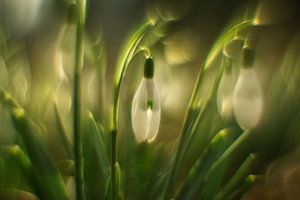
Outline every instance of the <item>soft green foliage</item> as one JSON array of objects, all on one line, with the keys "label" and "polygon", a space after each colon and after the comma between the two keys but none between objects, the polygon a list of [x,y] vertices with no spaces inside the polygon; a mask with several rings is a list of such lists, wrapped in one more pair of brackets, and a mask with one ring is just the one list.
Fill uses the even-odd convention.
[{"label": "soft green foliage", "polygon": [[[179,139],[175,145],[159,142],[136,144],[130,125],[130,120],[120,120],[119,110],[121,87],[128,69],[139,55],[149,56],[153,54],[157,44],[167,36],[174,22],[158,19],[155,23],[146,21],[132,33],[122,49],[117,65],[115,77],[112,88],[113,100],[108,110],[112,115],[90,111],[82,106],[81,81],[85,58],[94,65],[99,65],[105,57],[101,44],[98,40],[93,47],[86,45],[93,42],[84,39],[85,1],[80,1],[78,11],[81,15],[77,20],[77,28],[75,58],[74,78],[73,96],[73,112],[69,115],[60,112],[57,102],[51,104],[52,125],[45,119],[36,119],[30,111],[34,105],[19,98],[18,90],[14,90],[8,85],[12,84],[8,76],[5,84],[1,85],[0,98],[0,112],[9,112],[9,119],[2,120],[11,128],[8,134],[17,134],[12,143],[4,144],[0,140],[0,198],[17,199],[16,195],[25,191],[32,198],[55,200],[71,199],[77,193],[77,199],[141,199],[145,200],[168,199],[188,200],[193,199],[240,199],[252,186],[265,176],[264,170],[273,160],[298,148],[300,121],[299,60],[299,50],[300,38],[298,34],[286,51],[280,67],[276,69],[266,88],[265,99],[270,104],[265,107],[267,113],[261,125],[251,130],[241,130],[234,120],[230,121],[223,120],[218,113],[216,99],[218,87],[224,70],[223,56],[224,47],[234,39],[237,32],[241,32],[241,40],[249,39],[248,33],[254,26],[253,21],[239,15],[215,41],[206,57],[201,63],[196,83],[187,108]],[[0,66],[0,70],[11,71],[6,65],[11,57],[23,49],[22,45],[10,45],[0,28]],[[65,116],[73,118],[73,131],[68,131],[65,127]],[[76,193],[71,189],[70,182],[76,176]],[[57,131],[57,137],[50,145],[51,131]],[[130,105],[126,106],[124,115],[129,116]],[[124,121],[125,128],[121,129],[119,125],[120,121]],[[240,65],[234,65],[233,71],[239,71]],[[55,150],[59,152],[59,156],[55,155]],[[73,4],[73,1],[65,1]]]}]

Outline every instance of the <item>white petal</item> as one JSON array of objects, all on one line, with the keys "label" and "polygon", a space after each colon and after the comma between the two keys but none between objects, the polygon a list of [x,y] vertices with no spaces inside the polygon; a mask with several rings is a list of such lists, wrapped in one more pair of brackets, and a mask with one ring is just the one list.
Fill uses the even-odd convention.
[{"label": "white petal", "polygon": [[[154,140],[158,132],[160,123],[161,108],[160,103],[159,95],[154,83],[152,79],[143,79],[134,97],[132,105],[132,125],[137,142],[141,142],[146,141],[150,142]],[[148,100],[152,101],[152,109],[148,107]]]},{"label": "white petal", "polygon": [[236,86],[234,90],[233,99],[233,108],[236,119],[238,123],[242,129],[248,129],[255,128],[259,121],[263,110],[263,97],[261,88],[257,78],[253,69],[249,68],[242,68]]},{"label": "white petal", "polygon": [[217,94],[217,105],[219,113],[223,119],[228,120],[230,121],[233,117],[233,113],[232,97],[234,88],[234,84],[235,82],[232,73],[226,73],[226,71],[223,75],[222,79],[221,79]]}]

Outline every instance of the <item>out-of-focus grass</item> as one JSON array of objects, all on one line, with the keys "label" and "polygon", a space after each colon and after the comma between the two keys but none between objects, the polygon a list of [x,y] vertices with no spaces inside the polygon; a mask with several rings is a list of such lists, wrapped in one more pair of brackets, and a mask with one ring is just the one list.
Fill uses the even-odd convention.
[{"label": "out-of-focus grass", "polygon": [[[244,41],[249,31],[255,28],[250,16],[246,20],[243,15],[238,15],[215,41],[205,59],[200,66],[198,77],[187,111],[180,138],[176,143],[156,141],[149,143],[136,144],[130,125],[130,101],[122,114],[118,114],[122,82],[129,67],[135,67],[133,60],[140,59],[140,53],[149,54],[164,47],[163,39],[177,29],[172,29],[176,21],[166,21],[158,18],[156,24],[147,22],[131,34],[121,53],[114,84],[110,89],[114,90],[114,97],[113,105],[100,105],[101,108],[107,106],[114,109],[112,113],[101,113],[105,111],[110,112],[111,109],[96,109],[89,111],[85,106],[77,105],[81,128],[76,137],[82,147],[82,168],[77,168],[84,176],[82,187],[87,199],[192,199],[240,199],[253,185],[262,180],[268,188],[268,181],[272,176],[266,172],[271,162],[299,148],[299,110],[300,106],[299,75],[299,32],[286,46],[282,58],[278,58],[278,68],[272,68],[272,77],[265,84],[265,111],[259,125],[255,129],[242,131],[234,121],[225,121],[217,114],[216,95],[223,69],[224,47],[238,36],[240,41]],[[75,172],[72,136],[66,126],[66,117],[70,117],[72,113],[63,113],[59,108],[59,102],[42,105],[53,120],[49,122],[46,117],[39,119],[30,111],[36,102],[31,102],[29,94],[36,91],[30,91],[30,77],[27,70],[19,71],[19,78],[13,78],[16,62],[12,62],[12,58],[19,58],[21,65],[17,69],[25,69],[29,64],[23,52],[25,48],[21,43],[12,46],[12,40],[6,38],[6,33],[0,29],[0,78],[1,88],[0,95],[1,109],[10,114],[9,118],[0,118],[5,125],[0,134],[18,134],[7,143],[0,141],[0,197],[4,199],[72,199],[75,192],[72,182]],[[80,42],[85,44],[77,56],[85,56],[86,61],[82,73],[86,72],[87,65],[91,65],[101,71],[102,66],[95,66],[106,62],[100,61],[105,58],[101,41],[92,42],[81,35]],[[264,63],[264,55],[256,54],[256,65]],[[290,168],[294,174],[298,165],[293,163],[286,163]],[[240,60],[236,58],[233,70],[239,71]],[[259,45],[262,41],[258,40],[257,53],[265,54],[273,52],[262,52]],[[122,133],[118,125],[119,121],[125,121]],[[25,83],[29,85],[24,92],[19,90]],[[263,34],[265,30],[271,27],[258,27]],[[62,154],[56,157],[53,149]],[[82,61],[78,60],[77,71]],[[107,122],[112,122],[112,127],[107,126]],[[101,72],[101,83],[105,73]],[[131,77],[137,78],[138,72]],[[241,53],[238,48],[234,53]],[[124,115],[126,120],[119,120]],[[263,65],[258,70],[263,71]],[[57,135],[51,132],[57,130]]]}]

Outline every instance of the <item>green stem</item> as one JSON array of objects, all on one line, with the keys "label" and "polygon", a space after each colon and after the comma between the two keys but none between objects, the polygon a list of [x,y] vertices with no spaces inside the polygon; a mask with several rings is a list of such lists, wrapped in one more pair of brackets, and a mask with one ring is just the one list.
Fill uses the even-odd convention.
[{"label": "green stem", "polygon": [[118,118],[118,112],[120,92],[120,87],[127,68],[130,62],[135,56],[137,51],[137,47],[138,47],[145,33],[149,28],[154,25],[148,22],[142,25],[132,36],[124,49],[123,53],[120,58],[118,64],[114,82],[114,97],[112,115],[112,124],[111,139],[112,143],[111,150],[111,174],[112,200],[116,200],[116,194],[119,194],[119,191],[116,190],[120,186],[115,185],[118,183],[116,175],[116,166],[118,166],[117,151],[117,140]]},{"label": "green stem", "polygon": [[185,147],[187,138],[189,136],[189,132],[192,127],[189,122],[193,118],[189,115],[192,115],[191,108],[196,105],[199,91],[204,75],[214,59],[217,57],[223,48],[224,43],[229,40],[233,37],[236,30],[241,29],[247,28],[251,25],[251,21],[244,21],[228,30],[224,33],[221,36],[212,48],[208,54],[207,58],[201,66],[196,82],[196,86],[194,87],[190,101],[188,106],[188,110],[185,116],[183,124],[183,129],[182,129],[180,138],[171,170],[167,183],[164,199],[169,199],[173,189],[174,183],[176,179],[180,161],[181,156],[184,155],[182,152]]},{"label": "green stem", "polygon": [[112,191],[111,196],[112,194],[112,200],[115,200],[116,198],[117,189],[116,182],[116,171],[115,166],[118,161],[117,160],[117,148],[116,144],[117,140],[117,130],[115,129],[113,129],[111,133],[112,144],[111,145],[112,149],[111,150],[111,158],[112,162],[111,167],[111,183]]},{"label": "green stem", "polygon": [[83,39],[85,19],[86,11],[85,12],[86,6],[86,0],[76,0],[77,8],[77,27],[76,38],[75,61],[74,75],[73,96],[73,117],[74,145],[75,167],[76,192],[76,200],[84,200],[85,198],[84,182],[83,173],[82,148],[82,144],[80,131],[81,131],[81,90],[81,71],[83,66],[84,58],[84,52]]},{"label": "green stem", "polygon": [[188,173],[184,178],[181,183],[182,184],[176,196],[177,199],[191,199],[194,194],[198,191],[202,184],[203,178],[211,166],[217,159],[232,143],[238,136],[240,132],[233,128],[227,128],[218,132],[210,141],[206,146],[199,156],[195,163],[191,168]]},{"label": "green stem", "polygon": [[[176,152],[174,163],[172,167],[170,177],[168,181],[167,190],[166,189],[165,199],[168,199],[170,194],[171,194],[173,187],[175,181],[177,176],[178,166],[181,160],[183,155],[185,155],[188,149],[188,148],[194,139],[195,135],[195,130],[199,125],[199,124],[207,111],[216,93],[219,81],[222,73],[223,67],[221,64],[221,67],[215,79],[213,88],[211,93],[207,101],[203,106],[197,116],[192,117],[193,121],[191,123],[187,123],[187,120],[190,114],[189,111],[186,115],[184,123],[184,128],[182,132],[179,145]],[[202,82],[205,73],[204,68],[204,66],[200,69],[197,85],[194,89],[190,103],[189,107],[191,107],[195,103],[197,92],[195,89],[199,88],[198,87]]]},{"label": "green stem", "polygon": [[232,196],[232,199],[238,199],[234,197],[238,197],[239,199],[256,183],[260,181],[264,177],[261,175],[248,175],[243,182],[239,187],[238,189],[233,192],[233,195],[230,195],[230,199]]},{"label": "green stem", "polygon": [[221,165],[232,156],[232,155],[240,146],[244,145],[245,141],[247,141],[251,135],[252,132],[249,130],[247,130],[243,132],[234,142],[218,159],[211,167],[207,173],[205,177],[205,181],[210,179],[212,173]]},{"label": "green stem", "polygon": [[[176,177],[177,177],[176,174],[178,170],[178,164],[180,160],[182,153],[181,155],[182,150],[184,147],[185,142],[187,138],[187,135],[191,127],[189,122],[188,124],[187,122],[192,119],[191,118],[190,116],[192,115],[192,109],[188,109],[188,111],[185,116],[183,125],[184,124],[179,141],[178,147],[176,151],[172,167],[170,172],[169,177],[167,181],[166,191],[165,192],[164,199],[169,199],[171,194]],[[193,91],[191,99],[188,107],[191,108],[194,102],[194,101],[196,94],[196,86]],[[201,82],[202,78],[202,74],[203,72],[204,66],[202,66],[199,73],[197,80],[197,85]]]},{"label": "green stem", "polygon": [[218,200],[227,199],[229,194],[231,194],[238,186],[242,184],[243,180],[247,177],[253,168],[254,165],[257,161],[257,156],[254,154],[250,154],[240,167],[226,184],[216,197],[216,200]]},{"label": "green stem", "polygon": [[[196,136],[196,131],[197,129],[200,125],[203,118],[210,107],[212,103],[215,103],[216,96],[220,81],[222,77],[223,72],[225,68],[226,67],[224,62],[225,60],[224,55],[222,55],[222,58],[220,67],[215,77],[214,83],[210,94],[208,100],[206,101],[201,109],[201,110],[197,116],[195,116],[195,119],[190,127],[187,132],[189,133],[187,137],[187,141],[182,150],[181,155],[185,155],[187,152],[189,147],[190,147]],[[202,76],[203,78],[204,74],[204,72]]]}]

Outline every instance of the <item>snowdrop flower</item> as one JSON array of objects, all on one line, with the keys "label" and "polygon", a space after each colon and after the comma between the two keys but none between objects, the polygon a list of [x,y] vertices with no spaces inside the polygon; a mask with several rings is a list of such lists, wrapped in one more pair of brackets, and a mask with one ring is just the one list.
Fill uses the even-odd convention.
[{"label": "snowdrop flower", "polygon": [[233,109],[235,117],[239,126],[243,129],[250,129],[255,128],[259,121],[263,110],[263,96],[261,86],[258,80],[253,68],[254,58],[254,49],[243,48],[243,66],[241,70],[234,90],[233,97]]},{"label": "snowdrop flower", "polygon": [[224,68],[225,68],[221,79],[217,93],[217,105],[218,111],[220,115],[224,120],[231,121],[233,118],[233,113],[232,108],[233,110],[232,99],[235,81],[234,76],[232,72],[232,59],[224,55],[222,64]]},{"label": "snowdrop flower", "polygon": [[153,141],[156,137],[159,129],[161,113],[160,97],[153,78],[154,72],[154,66],[152,58],[148,58],[145,63],[144,72],[144,76],[141,82],[133,99],[132,108],[132,115],[131,113],[133,131],[137,142],[149,142]]}]

